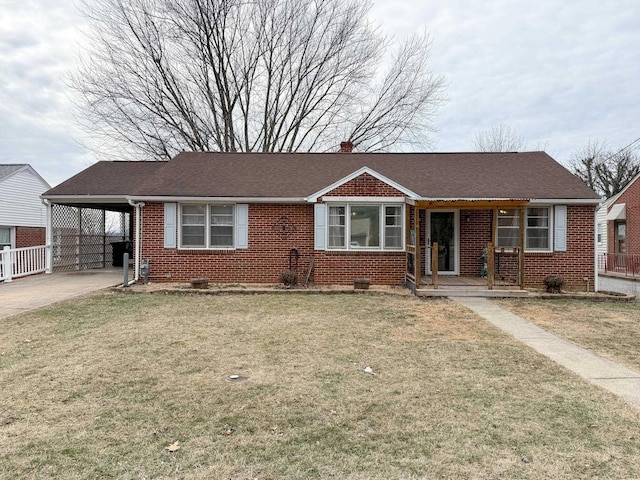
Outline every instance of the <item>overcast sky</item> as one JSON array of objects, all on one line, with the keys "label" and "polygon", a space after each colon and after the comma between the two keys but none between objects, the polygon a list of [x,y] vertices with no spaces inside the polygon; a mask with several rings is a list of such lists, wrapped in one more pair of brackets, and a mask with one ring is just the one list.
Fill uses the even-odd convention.
[{"label": "overcast sky", "polygon": [[[375,0],[371,18],[388,34],[400,38],[409,33],[427,30],[433,38],[431,61],[433,72],[446,76],[448,101],[434,121],[440,131],[435,135],[436,151],[471,151],[476,133],[502,124],[514,128],[531,150],[542,147],[560,162],[566,164],[575,150],[591,140],[606,140],[612,148],[621,148],[640,137],[640,61],[640,4],[635,0],[538,0],[534,1],[502,0]],[[52,186],[77,173],[95,161],[93,154],[82,146],[82,133],[73,125],[71,97],[65,79],[74,66],[83,38],[80,33],[83,23],[73,1],[55,0],[0,0],[0,163],[30,163]]]}]

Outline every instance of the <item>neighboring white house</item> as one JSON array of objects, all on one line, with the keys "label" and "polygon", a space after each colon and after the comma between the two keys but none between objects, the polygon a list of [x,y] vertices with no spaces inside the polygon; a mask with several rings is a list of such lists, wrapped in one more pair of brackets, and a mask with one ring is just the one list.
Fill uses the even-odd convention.
[{"label": "neighboring white house", "polygon": [[596,211],[596,250],[597,258],[601,259],[603,255],[607,253],[607,217],[609,208],[618,196],[614,196],[606,200],[600,205]]},{"label": "neighboring white house", "polygon": [[8,246],[15,248],[45,244],[46,216],[46,209],[39,196],[51,187],[29,164],[0,164],[0,249]]}]

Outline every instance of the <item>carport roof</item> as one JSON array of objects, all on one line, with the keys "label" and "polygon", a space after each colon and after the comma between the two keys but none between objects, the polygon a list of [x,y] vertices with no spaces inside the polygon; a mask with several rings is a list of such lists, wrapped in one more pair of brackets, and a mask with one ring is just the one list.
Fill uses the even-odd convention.
[{"label": "carport roof", "polygon": [[166,162],[100,162],[45,193],[43,197],[68,196],[99,196],[121,195],[133,198],[142,197],[307,198],[364,167],[372,170],[424,198],[435,199],[457,199],[464,198],[487,199],[579,199],[598,200],[598,196],[580,180],[544,152],[502,153],[218,153],[203,153],[185,152]]}]

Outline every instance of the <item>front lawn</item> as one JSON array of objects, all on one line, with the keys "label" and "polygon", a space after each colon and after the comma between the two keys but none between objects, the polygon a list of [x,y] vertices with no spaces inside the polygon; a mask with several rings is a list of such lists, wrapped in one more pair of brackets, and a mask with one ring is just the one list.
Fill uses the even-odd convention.
[{"label": "front lawn", "polygon": [[[261,295],[191,296],[126,295],[110,292],[4,320],[0,341],[0,478],[172,478],[269,479],[292,478],[389,479],[394,478],[640,478],[640,414],[622,401],[572,375],[501,332],[463,308],[447,300],[423,301],[415,298],[362,295]],[[249,378],[241,382],[228,379],[234,374]]]},{"label": "front lawn", "polygon": [[503,307],[533,322],[546,330],[591,350],[597,354],[640,371],[640,302],[601,302],[584,300],[558,299],[551,300],[505,299],[497,302]]}]

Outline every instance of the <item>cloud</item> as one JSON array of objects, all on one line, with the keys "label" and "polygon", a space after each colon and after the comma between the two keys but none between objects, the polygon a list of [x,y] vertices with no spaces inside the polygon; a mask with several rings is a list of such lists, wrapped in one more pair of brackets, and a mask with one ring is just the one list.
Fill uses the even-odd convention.
[{"label": "cloud", "polygon": [[385,30],[397,36],[427,26],[433,37],[432,62],[434,71],[448,76],[450,100],[436,121],[440,126],[438,150],[469,150],[476,132],[501,124],[510,125],[531,144],[548,143],[560,161],[568,160],[572,152],[592,138],[609,138],[611,144],[623,146],[640,136],[634,120],[640,112],[640,95],[636,86],[640,81],[640,68],[634,58],[640,47],[640,13],[634,1],[613,2],[587,1],[562,3],[554,1],[524,2],[489,1],[483,2],[462,1],[453,3],[445,1],[415,2],[405,0],[398,3],[376,2],[374,13],[384,24]]},{"label": "cloud", "polygon": [[[549,151],[560,161],[568,161],[575,149],[584,145],[591,139],[607,139],[612,148],[624,146],[640,136],[636,121],[640,116],[640,68],[635,57],[640,49],[640,11],[635,0],[563,2],[544,0],[534,2],[450,0],[375,0],[371,17],[388,34],[398,38],[427,29],[433,37],[432,58],[433,72],[447,76],[449,100],[435,120],[440,132],[436,135],[438,151],[471,150],[475,133],[500,124],[510,125],[531,146],[546,144]],[[1,0],[3,13],[0,34],[0,162],[29,162],[51,183],[57,183],[85,168],[94,158],[81,144],[84,135],[73,126],[71,96],[66,80],[84,40],[81,31],[86,26],[73,3],[56,0]]]}]

